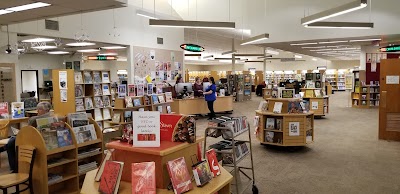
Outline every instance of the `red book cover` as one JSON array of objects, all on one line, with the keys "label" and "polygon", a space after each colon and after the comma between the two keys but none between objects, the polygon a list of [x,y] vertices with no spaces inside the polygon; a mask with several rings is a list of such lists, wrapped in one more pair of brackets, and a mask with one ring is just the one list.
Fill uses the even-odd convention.
[{"label": "red book cover", "polygon": [[155,166],[155,162],[142,162],[140,163],[132,163],[132,194],[156,194],[156,187]]},{"label": "red book cover", "polygon": [[119,186],[122,173],[123,165],[123,163],[121,162],[110,161],[106,161],[103,173],[101,177],[99,188],[99,192],[102,194],[116,194],[118,191]]},{"label": "red book cover", "polygon": [[9,114],[8,103],[6,102],[1,102],[0,105],[0,119],[7,119],[9,118]]},{"label": "red book cover", "polygon": [[211,149],[206,152],[206,156],[210,167],[210,169],[213,173],[214,177],[215,177],[221,174],[221,173],[218,161],[214,149]]},{"label": "red book cover", "polygon": [[180,194],[188,191],[192,189],[193,189],[193,184],[192,186],[191,178],[186,165],[185,158],[181,157],[174,160],[170,161],[167,162],[167,167],[172,184],[174,189],[174,193],[176,194]]}]

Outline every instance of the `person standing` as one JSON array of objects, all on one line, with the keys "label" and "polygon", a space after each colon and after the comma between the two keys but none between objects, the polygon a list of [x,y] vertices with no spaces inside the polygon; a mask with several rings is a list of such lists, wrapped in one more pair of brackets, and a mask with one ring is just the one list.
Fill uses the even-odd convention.
[{"label": "person standing", "polygon": [[203,86],[199,77],[196,77],[195,80],[195,82],[193,86],[194,96],[197,97],[201,97],[203,94]]},{"label": "person standing", "polygon": [[216,87],[215,82],[213,77],[210,77],[209,81],[211,82],[211,86],[210,84],[206,89],[207,90],[203,93],[205,96],[205,100],[207,101],[208,109],[210,110],[209,119],[210,120],[214,118],[215,117],[214,106],[213,107],[214,102],[216,99]]}]

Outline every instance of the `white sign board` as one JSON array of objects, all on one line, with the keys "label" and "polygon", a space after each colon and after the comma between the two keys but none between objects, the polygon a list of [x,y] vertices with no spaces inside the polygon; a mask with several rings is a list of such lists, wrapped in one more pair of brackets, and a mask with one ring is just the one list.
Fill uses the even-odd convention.
[{"label": "white sign board", "polygon": [[300,134],[300,126],[299,122],[289,122],[289,136],[299,136]]},{"label": "white sign board", "polygon": [[133,147],[160,147],[160,112],[156,111],[146,111],[142,112],[134,111],[132,112],[133,130]]},{"label": "white sign board", "polygon": [[399,84],[399,78],[400,76],[395,76],[391,75],[393,76],[386,76],[386,84]]}]

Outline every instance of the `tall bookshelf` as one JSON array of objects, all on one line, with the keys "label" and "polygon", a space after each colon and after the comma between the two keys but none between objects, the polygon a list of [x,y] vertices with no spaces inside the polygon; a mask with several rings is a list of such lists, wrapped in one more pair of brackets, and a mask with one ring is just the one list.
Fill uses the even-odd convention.
[{"label": "tall bookshelf", "polygon": [[338,77],[336,76],[338,76],[337,72],[334,70],[332,71],[327,71],[326,74],[326,80],[332,87],[332,89],[336,91],[337,89],[338,91],[338,85],[337,83],[338,79],[337,81]]},{"label": "tall bookshelf", "polygon": [[[21,129],[17,137],[16,142],[16,146],[29,145],[36,147],[36,154],[33,169],[33,185],[34,193],[46,194],[53,193],[61,194],[78,193],[87,172],[79,173],[78,166],[85,163],[96,161],[99,166],[103,157],[103,153],[102,142],[103,138],[101,129],[93,119],[89,119],[90,124],[94,124],[96,132],[97,139],[79,144],[77,144],[77,139],[70,125],[66,124],[66,128],[69,129],[72,139],[72,145],[63,147],[56,148],[48,151],[43,137],[37,129],[31,126],[26,126]],[[83,148],[100,148],[99,152],[90,154],[83,157],[78,155]],[[63,178],[53,183],[49,184],[48,179],[48,175],[49,173],[61,175]],[[29,173],[29,165],[19,165],[19,173]]]}]

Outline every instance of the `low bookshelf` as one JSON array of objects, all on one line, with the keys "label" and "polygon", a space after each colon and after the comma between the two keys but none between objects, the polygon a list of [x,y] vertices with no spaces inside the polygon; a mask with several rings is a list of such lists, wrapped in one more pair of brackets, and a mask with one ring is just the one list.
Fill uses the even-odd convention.
[{"label": "low bookshelf", "polygon": [[380,86],[378,85],[362,85],[364,86],[359,86],[355,87],[355,91],[353,92],[351,96],[352,100],[352,107],[359,108],[377,108],[379,107],[380,97]]},{"label": "low bookshelf", "polygon": [[310,110],[314,112],[314,116],[319,116],[317,117],[324,116],[328,113],[329,113],[329,97],[328,95],[324,95],[324,97],[322,92],[323,92],[321,88],[301,88],[301,91],[304,92],[303,100],[304,100],[308,101],[309,107],[310,105],[309,110]]}]

